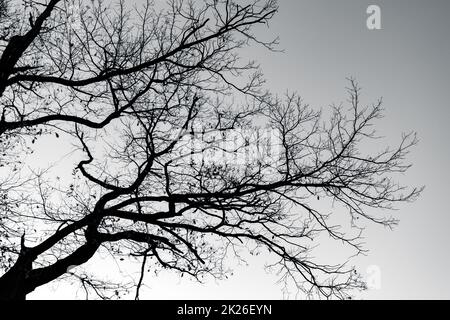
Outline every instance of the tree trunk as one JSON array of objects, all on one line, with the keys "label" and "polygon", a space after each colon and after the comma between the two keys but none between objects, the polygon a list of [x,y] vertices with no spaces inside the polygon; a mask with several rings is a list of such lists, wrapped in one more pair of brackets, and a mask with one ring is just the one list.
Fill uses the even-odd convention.
[{"label": "tree trunk", "polygon": [[52,281],[64,274],[72,266],[80,265],[86,262],[95,254],[101,243],[95,237],[91,236],[87,242],[65,257],[48,266],[32,270],[33,262],[37,257],[32,248],[27,248],[24,243],[25,239],[23,235],[21,245],[21,250],[18,258],[13,267],[0,277],[0,300],[25,300],[27,294],[31,292],[36,288]]},{"label": "tree trunk", "polygon": [[0,300],[25,300],[28,293],[32,291],[27,284],[28,284],[28,278],[31,271],[33,263],[35,256],[29,253],[29,249],[25,245],[25,233],[21,239],[21,249],[18,258],[15,263],[4,275],[0,277]]},{"label": "tree trunk", "polygon": [[25,265],[16,263],[13,267],[0,278],[0,300],[25,300],[27,293],[26,278],[30,268],[28,269]]}]

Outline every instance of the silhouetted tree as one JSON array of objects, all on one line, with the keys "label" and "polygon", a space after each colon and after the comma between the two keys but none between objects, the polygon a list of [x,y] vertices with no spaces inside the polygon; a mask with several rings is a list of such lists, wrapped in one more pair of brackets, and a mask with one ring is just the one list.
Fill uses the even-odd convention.
[{"label": "silhouetted tree", "polygon": [[[393,181],[394,174],[408,170],[403,158],[416,140],[413,134],[404,135],[399,146],[379,152],[363,152],[361,144],[377,137],[371,124],[382,115],[381,100],[367,107],[360,103],[360,88],[353,79],[349,80],[347,105],[333,107],[323,112],[312,109],[295,94],[280,99],[263,90],[264,80],[256,63],[244,61],[239,55],[241,49],[252,43],[274,51],[277,41],[264,41],[254,36],[254,26],[267,24],[278,9],[274,0],[253,0],[242,5],[230,0],[181,1],[171,0],[164,9],[151,1],[137,8],[122,1],[107,5],[100,1],[0,1],[0,144],[0,255],[3,274],[0,279],[0,299],[23,299],[36,288],[58,279],[77,278],[85,290],[104,298],[118,297],[123,288],[135,288],[138,299],[146,266],[168,268],[201,280],[205,276],[224,278],[228,272],[223,260],[230,254],[240,257],[240,247],[254,254],[267,250],[279,261],[272,266],[279,268],[281,280],[294,284],[307,295],[346,298],[352,289],[364,288],[364,282],[352,267],[318,263],[309,254],[321,235],[344,242],[360,253],[358,218],[386,225],[396,223],[382,211],[398,202],[413,200],[421,190],[405,188]],[[60,138],[61,143],[73,144],[76,158],[70,182],[60,178],[49,168],[31,172],[26,165],[35,149],[37,139],[51,135]],[[118,259],[142,259],[141,275],[135,284],[122,285],[103,281],[98,275],[88,275],[80,267],[102,249]],[[352,227],[344,231],[318,204],[329,199],[335,203],[334,210],[348,213]]]}]

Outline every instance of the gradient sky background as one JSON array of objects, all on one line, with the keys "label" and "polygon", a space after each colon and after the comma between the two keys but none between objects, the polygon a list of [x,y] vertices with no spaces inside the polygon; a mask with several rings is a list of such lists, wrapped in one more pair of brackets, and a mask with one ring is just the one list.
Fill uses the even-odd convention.
[{"label": "gradient sky background", "polygon": [[[450,1],[442,0],[421,1],[415,0],[339,0],[279,0],[280,10],[269,29],[258,29],[262,37],[279,36],[284,53],[272,53],[257,46],[247,50],[244,54],[259,61],[268,81],[266,86],[275,92],[298,91],[303,97],[305,102],[317,107],[325,107],[334,102],[338,103],[346,99],[346,77],[354,76],[363,88],[363,100],[369,103],[382,96],[384,100],[385,118],[380,121],[377,128],[381,133],[389,137],[388,142],[397,143],[402,132],[417,131],[420,142],[408,158],[414,165],[401,182],[410,185],[425,185],[426,189],[416,202],[401,206],[395,214],[401,223],[392,231],[379,226],[367,228],[365,235],[366,248],[370,250],[367,256],[351,260],[364,275],[369,266],[374,265],[380,269],[381,287],[360,294],[356,298],[373,299],[450,298],[450,231],[450,219],[448,205],[450,149],[448,122],[450,115],[450,39]],[[250,266],[236,267],[233,278],[219,283],[211,282],[201,285],[177,277],[170,273],[148,278],[140,297],[151,299],[277,299],[284,298],[276,276],[263,272],[264,257],[249,260]],[[34,291],[28,298],[73,298],[73,289],[62,284],[52,284]],[[371,3],[381,6],[382,30],[369,31],[366,27],[366,9]]]}]

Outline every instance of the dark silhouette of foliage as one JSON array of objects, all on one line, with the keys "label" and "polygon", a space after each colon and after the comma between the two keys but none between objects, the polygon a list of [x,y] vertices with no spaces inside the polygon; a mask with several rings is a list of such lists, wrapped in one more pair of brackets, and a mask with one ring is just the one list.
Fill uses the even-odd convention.
[{"label": "dark silhouette of foliage", "polygon": [[[361,104],[361,91],[354,79],[349,79],[348,103],[321,112],[305,105],[295,93],[280,99],[267,92],[258,65],[239,56],[240,49],[250,45],[262,46],[269,50],[276,50],[277,40],[264,41],[255,36],[254,28],[267,24],[277,11],[275,0],[253,0],[244,4],[226,0],[185,1],[173,0],[164,8],[150,2],[137,7],[131,2],[69,1],[51,0],[43,1],[0,1],[0,149],[0,264],[3,274],[0,278],[0,299],[23,299],[36,288],[58,279],[77,279],[85,290],[102,298],[119,297],[122,289],[135,289],[137,299],[146,269],[158,268],[171,269],[200,280],[207,275],[222,279],[229,273],[223,259],[231,254],[239,257],[241,248],[257,254],[266,250],[279,261],[272,266],[279,269],[281,279],[310,296],[346,298],[355,289],[365,288],[362,279],[352,267],[317,262],[311,255],[312,248],[323,236],[347,244],[357,252],[361,252],[359,219],[390,226],[396,222],[381,209],[391,209],[395,203],[413,200],[421,190],[398,185],[394,180],[395,175],[406,171],[405,156],[416,141],[414,134],[404,135],[397,147],[367,153],[360,147],[377,137],[372,125],[382,114],[382,100],[370,105]],[[62,180],[49,168],[31,172],[22,161],[39,147],[37,141],[50,135],[71,146],[76,157],[70,181]],[[89,275],[80,267],[102,249],[118,259],[142,259],[141,275],[135,283],[117,284],[103,281],[97,274]],[[335,211],[348,213],[350,227],[346,229],[333,222],[334,213],[323,212],[320,204],[328,200],[335,202]],[[246,152],[257,144],[273,153],[249,156]],[[247,133],[268,132],[266,141]]]}]

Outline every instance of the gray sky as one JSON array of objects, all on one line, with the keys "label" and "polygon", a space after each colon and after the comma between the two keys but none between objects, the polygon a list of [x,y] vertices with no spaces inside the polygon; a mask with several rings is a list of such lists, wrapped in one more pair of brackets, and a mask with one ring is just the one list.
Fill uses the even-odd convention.
[{"label": "gray sky", "polygon": [[[370,251],[367,257],[356,260],[363,271],[370,265],[378,265],[381,272],[381,288],[364,293],[361,298],[450,298],[450,253],[449,210],[447,205],[449,173],[445,168],[450,161],[450,150],[448,124],[450,113],[449,103],[450,81],[450,43],[448,35],[450,28],[450,1],[440,0],[429,1],[407,0],[373,1],[351,0],[330,1],[320,0],[284,1],[280,2],[280,12],[272,23],[271,32],[280,36],[284,54],[268,54],[260,50],[259,57],[270,87],[277,91],[297,90],[311,106],[324,107],[331,103],[345,101],[346,76],[354,76],[363,88],[363,99],[368,103],[380,96],[384,98],[385,117],[376,128],[395,144],[402,132],[416,130],[421,141],[409,157],[414,166],[402,180],[405,184],[427,186],[421,197],[414,203],[403,206],[395,214],[400,220],[400,224],[392,231],[376,226],[369,228],[366,233],[366,246]],[[381,9],[382,30],[367,30],[366,25],[366,9],[371,4],[379,5]]]},{"label": "gray sky", "polygon": [[[450,252],[449,211],[447,203],[450,176],[446,166],[450,161],[450,145],[447,141],[448,133],[450,78],[450,43],[448,35],[450,28],[450,1],[442,0],[423,1],[411,0],[370,1],[360,0],[280,0],[280,11],[268,29],[260,30],[262,36],[280,35],[282,53],[271,53],[259,47],[253,48],[247,53],[260,62],[267,79],[269,88],[276,92],[298,91],[307,103],[316,107],[325,107],[331,103],[345,101],[346,76],[354,76],[363,88],[363,100],[369,103],[382,96],[386,107],[385,117],[378,124],[378,130],[388,137],[387,142],[398,142],[401,133],[416,130],[421,141],[409,157],[414,166],[401,181],[408,185],[425,185],[426,189],[416,202],[401,206],[395,214],[401,223],[392,231],[376,226],[369,227],[365,234],[366,248],[370,250],[366,257],[358,257],[352,261],[364,275],[369,266],[377,266],[380,271],[380,287],[361,294],[358,298],[406,299],[411,298],[450,298]],[[147,287],[141,294],[142,298],[217,299],[277,299],[283,297],[276,275],[267,275],[262,268],[265,258],[261,257],[257,260],[249,260],[250,266],[236,267],[233,278],[219,283],[211,282],[201,285],[176,277],[169,273],[147,278]],[[50,285],[36,290],[29,298],[73,298],[73,291],[66,287]],[[366,9],[371,3],[381,6],[382,30],[369,31],[366,27]]]}]

